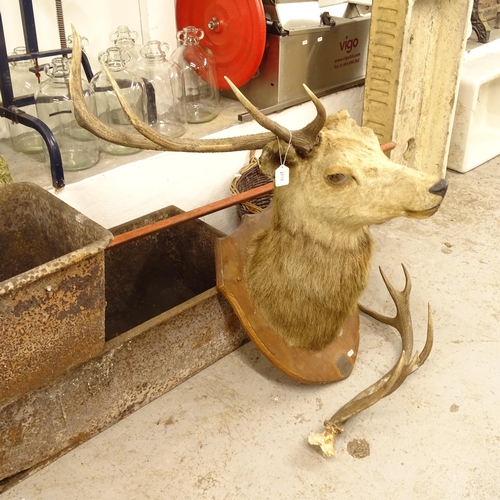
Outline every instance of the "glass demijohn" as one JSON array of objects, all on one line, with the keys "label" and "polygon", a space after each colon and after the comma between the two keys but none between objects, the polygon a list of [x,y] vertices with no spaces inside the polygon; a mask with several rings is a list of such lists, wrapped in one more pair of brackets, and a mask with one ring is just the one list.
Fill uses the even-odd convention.
[{"label": "glass demijohn", "polygon": [[[88,48],[89,42],[88,38],[84,36],[78,35],[80,40],[81,48],[83,52],[87,52],[86,51],[87,46]],[[67,36],[67,45],[69,48],[73,48],[73,36],[72,34]]]},{"label": "glass demijohn", "polygon": [[186,120],[186,106],[184,90],[184,80],[180,67],[166,59],[167,45],[157,41],[150,41],[140,50],[141,56],[136,72],[137,76],[141,77],[145,85],[147,98],[147,106],[146,113],[149,125],[158,132],[171,137],[178,137],[185,133],[187,125]]},{"label": "glass demijohn", "polygon": [[[131,58],[129,53],[115,46],[109,48],[99,56],[100,63],[107,66],[134,112],[141,120],[145,121],[143,106],[145,95],[144,87],[141,81],[134,72],[128,69],[127,65]],[[120,104],[104,71],[100,71],[91,79],[91,88],[95,94],[97,113],[98,118],[107,125],[117,130],[124,132],[136,133]],[[118,145],[100,139],[101,150],[114,155],[124,155],[138,153],[139,149]]]},{"label": "glass demijohn", "polygon": [[[34,60],[23,60],[10,63],[10,72],[13,92],[15,97],[19,97],[29,95],[34,95],[39,85],[37,76],[28,69],[36,64]],[[29,154],[40,153],[43,151],[43,140],[40,134],[35,130],[22,124],[9,121],[8,124],[10,138],[13,148],[20,152]],[[35,105],[22,107],[23,111],[33,116],[37,117]],[[14,49],[14,55],[23,55],[27,53],[25,47],[18,47]]]},{"label": "glass demijohn", "polygon": [[[36,108],[38,116],[52,131],[58,144],[61,153],[64,170],[69,171],[83,170],[91,167],[99,161],[99,151],[97,137],[79,126],[75,118],[73,104],[69,94],[70,61],[66,58],[58,57],[53,59],[51,65],[45,65],[45,72],[48,78],[41,83],[39,89],[35,95]],[[87,81],[82,79],[83,95],[89,109],[95,113],[95,101]],[[50,163],[47,147],[44,145],[45,160]]]},{"label": "glass demijohn", "polygon": [[110,40],[113,42],[114,46],[126,51],[130,54],[130,59],[127,64],[129,70],[134,70],[137,66],[140,55],[141,46],[135,43],[138,38],[138,32],[131,30],[126,26],[118,26],[115,32],[110,34]]},{"label": "glass demijohn", "polygon": [[172,55],[172,60],[179,65],[183,73],[185,85],[187,123],[198,123],[210,121],[219,114],[220,108],[219,91],[216,76],[216,65],[214,57],[210,50],[200,45],[200,41],[204,36],[204,31],[193,26],[189,26],[178,32],[177,37],[181,44]]}]

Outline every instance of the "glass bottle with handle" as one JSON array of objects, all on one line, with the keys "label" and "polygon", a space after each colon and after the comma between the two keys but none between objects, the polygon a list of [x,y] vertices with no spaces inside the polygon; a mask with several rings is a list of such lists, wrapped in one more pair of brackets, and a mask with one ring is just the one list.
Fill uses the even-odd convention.
[{"label": "glass bottle with handle", "polygon": [[171,59],[180,66],[183,73],[185,86],[187,123],[200,123],[209,121],[215,118],[220,112],[220,104],[219,89],[217,84],[215,59],[211,51],[199,43],[204,37],[204,31],[191,25],[178,32],[177,37],[181,45],[174,52]]},{"label": "glass bottle with handle", "polygon": [[[99,161],[100,155],[97,137],[79,126],[75,118],[73,104],[69,92],[70,61],[66,58],[58,57],[53,59],[51,64],[45,66],[45,72],[48,78],[41,82],[39,89],[35,94],[35,103],[38,116],[52,131],[60,149],[64,171],[70,171],[84,170],[91,167]],[[95,103],[94,96],[87,81],[82,79],[83,96],[89,109],[95,113]],[[50,164],[50,160],[47,149],[44,143],[44,152],[46,161]]]}]

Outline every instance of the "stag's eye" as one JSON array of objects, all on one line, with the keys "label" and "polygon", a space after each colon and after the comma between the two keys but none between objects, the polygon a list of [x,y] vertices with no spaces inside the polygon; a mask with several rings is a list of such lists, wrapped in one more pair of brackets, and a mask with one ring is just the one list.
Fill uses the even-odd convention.
[{"label": "stag's eye", "polygon": [[342,185],[346,183],[348,179],[348,176],[344,174],[340,173],[334,173],[336,174],[331,174],[326,176],[327,181],[331,184],[336,185]]}]

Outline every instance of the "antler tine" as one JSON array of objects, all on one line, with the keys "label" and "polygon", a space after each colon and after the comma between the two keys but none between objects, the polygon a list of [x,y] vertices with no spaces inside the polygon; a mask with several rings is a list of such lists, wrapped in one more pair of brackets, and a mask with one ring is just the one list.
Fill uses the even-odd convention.
[{"label": "antler tine", "polygon": [[[379,270],[383,280],[396,306],[396,316],[393,318],[384,317],[380,315],[376,314],[376,319],[393,327],[398,331],[401,337],[402,345],[402,352],[410,356],[413,350],[413,328],[409,303],[411,288],[411,278],[406,267],[402,264],[405,277],[405,284],[403,290],[396,290],[379,266]],[[390,394],[396,390],[404,381],[409,374],[418,363],[418,354],[411,359],[406,359],[405,366],[400,375],[393,385],[391,389],[386,395]],[[364,308],[367,314],[371,313],[369,309]]]},{"label": "antler tine", "polygon": [[383,271],[381,267],[379,267],[379,271],[391,297],[395,303],[396,309],[396,316],[394,317],[385,316],[375,311],[360,304],[358,304],[360,311],[372,317],[381,323],[388,324],[397,329],[398,318],[398,314],[401,302],[398,299],[401,295],[405,297],[409,297],[411,290],[411,279],[407,268],[402,264],[403,269],[405,276],[405,285],[403,290],[399,291],[394,288]]},{"label": "antler tine", "polygon": [[347,420],[373,405],[387,395],[402,373],[405,367],[405,351],[403,351],[397,363],[390,372],[386,373],[383,377],[363,391],[359,393],[352,399],[344,405],[329,419],[324,423],[325,427],[330,426],[339,429]]},{"label": "antler tine", "polygon": [[295,148],[307,152],[311,150],[317,141],[318,134],[325,124],[326,118],[326,111],[322,103],[306,85],[303,86],[316,107],[317,114],[314,120],[301,130],[290,132],[290,130],[280,125],[269,118],[257,109],[241,92],[230,80],[228,77],[224,77],[230,86],[235,95],[240,102],[251,115],[260,125],[269,130],[281,139],[287,142],[291,141]]},{"label": "antler tine", "polygon": [[394,322],[395,318],[389,317],[364,306],[362,304],[358,304],[358,307],[360,311],[370,316],[380,322],[386,324],[388,324],[395,327],[395,326]]},{"label": "antler tine", "polygon": [[398,305],[397,299],[396,301],[396,296],[403,295],[406,297],[409,297],[411,290],[411,279],[408,271],[404,264],[401,264],[404,272],[405,278],[405,284],[403,290],[399,291],[395,289],[386,276],[381,267],[379,267],[379,271],[386,286],[390,294],[394,301],[397,309]]},{"label": "antler tine", "polygon": [[311,99],[316,108],[317,114],[314,120],[307,125],[302,131],[306,137],[310,137],[312,140],[312,147],[315,143],[318,135],[321,130],[324,126],[327,118],[326,110],[317,96],[309,89],[307,85],[303,84],[304,89]]},{"label": "antler tine", "polygon": [[283,126],[275,122],[259,111],[257,107],[253,105],[233,83],[226,75],[224,78],[239,101],[257,122],[263,127],[272,132],[281,139],[287,142],[290,140],[290,130]]},{"label": "antler tine", "polygon": [[343,432],[343,425],[347,420],[373,405],[388,394],[388,392],[400,376],[405,367],[404,360],[404,352],[403,352],[393,370],[356,396],[338,410],[331,418],[324,422],[324,426],[325,430],[320,434],[311,433],[308,438],[308,443],[314,446],[319,446],[325,457],[330,457],[335,455],[334,442],[336,436]]},{"label": "antler tine", "polygon": [[325,429],[322,434],[310,434],[309,439],[310,444],[319,446],[325,456],[333,456],[335,452],[333,445],[335,436],[342,432],[342,425],[350,418],[373,405],[399,388],[406,378],[423,364],[429,356],[433,342],[433,320],[430,305],[428,307],[428,318],[426,342],[421,354],[415,353],[412,357],[413,345],[413,332],[409,302],[409,297],[411,289],[411,278],[404,264],[405,285],[402,291],[396,290],[379,267],[381,275],[396,306],[396,316],[393,318],[382,315],[360,305],[360,309],[382,323],[388,324],[396,328],[402,338],[402,350],[396,365],[379,380],[360,393],[342,407],[328,420],[324,422]]},{"label": "antler tine", "polygon": [[427,331],[426,342],[423,349],[419,356],[419,366],[423,364],[427,359],[431,351],[433,346],[434,336],[434,330],[433,317],[431,307],[428,303],[428,314]]}]

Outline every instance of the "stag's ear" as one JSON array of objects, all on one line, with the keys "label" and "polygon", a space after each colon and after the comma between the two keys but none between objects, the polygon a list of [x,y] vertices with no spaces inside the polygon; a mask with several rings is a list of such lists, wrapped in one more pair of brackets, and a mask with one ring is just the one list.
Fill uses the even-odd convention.
[{"label": "stag's ear", "polygon": [[280,141],[276,140],[265,146],[260,157],[259,162],[262,172],[270,177],[274,178],[275,171],[283,162],[290,168],[292,168],[299,163],[299,158],[293,146],[281,140]]},{"label": "stag's ear", "polygon": [[349,112],[346,110],[342,110],[334,114],[329,115],[326,120],[324,128],[329,129],[335,131],[341,129],[352,128],[353,125],[357,126],[356,125],[355,121],[351,118]]},{"label": "stag's ear", "polygon": [[346,137],[361,138],[368,144],[370,144],[374,147],[379,148],[379,141],[372,129],[365,127],[360,127],[353,118],[351,118],[347,110],[342,110],[329,116],[326,121],[324,128],[332,131],[333,133],[337,133]]}]

